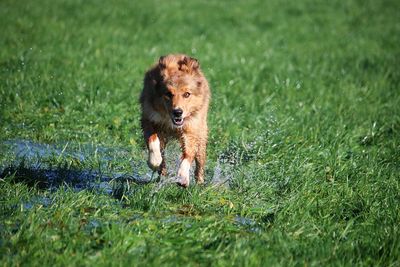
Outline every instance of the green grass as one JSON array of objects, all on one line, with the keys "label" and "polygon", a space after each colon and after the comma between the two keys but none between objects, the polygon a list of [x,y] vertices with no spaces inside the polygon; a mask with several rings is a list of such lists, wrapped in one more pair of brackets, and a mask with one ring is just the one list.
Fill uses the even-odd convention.
[{"label": "green grass", "polygon": [[[17,182],[11,174],[0,181],[0,260],[4,266],[104,265],[135,266],[149,265],[230,266],[400,266],[400,36],[399,1],[318,1],[314,0],[288,1],[152,1],[17,1],[0,1],[0,141],[22,139],[51,144],[69,144],[72,151],[89,144],[98,146],[124,148],[125,152],[107,161],[107,171],[132,171],[131,162],[145,162],[145,156],[139,121],[138,99],[145,70],[162,55],[173,52],[186,53],[198,58],[212,88],[213,97],[209,119],[210,130],[207,179],[210,180],[218,159],[224,161],[233,178],[231,188],[219,188],[211,185],[184,190],[173,185],[158,188],[156,184],[128,185],[121,200],[88,190],[78,192],[65,185],[53,192]],[[77,169],[95,168],[101,160],[95,152],[85,161],[61,157],[49,159],[53,165]],[[13,162],[14,156],[1,152],[0,161],[3,165]]]}]

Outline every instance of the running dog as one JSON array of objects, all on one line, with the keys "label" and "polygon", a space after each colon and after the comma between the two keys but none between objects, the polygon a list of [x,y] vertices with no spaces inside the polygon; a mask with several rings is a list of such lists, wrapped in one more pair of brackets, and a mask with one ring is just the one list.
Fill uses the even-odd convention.
[{"label": "running dog", "polygon": [[148,151],[148,165],[154,171],[158,171],[159,175],[167,175],[164,153],[167,142],[172,138],[178,139],[182,152],[181,161],[177,175],[179,186],[188,187],[190,179],[189,173],[193,160],[196,164],[195,177],[197,184],[204,184],[204,170],[206,159],[206,151],[208,131],[207,122],[207,114],[211,94],[207,80],[201,70],[197,59],[181,54],[172,54],[160,57],[158,63],[145,73],[144,86],[140,97],[140,101],[142,113],[141,124]]}]

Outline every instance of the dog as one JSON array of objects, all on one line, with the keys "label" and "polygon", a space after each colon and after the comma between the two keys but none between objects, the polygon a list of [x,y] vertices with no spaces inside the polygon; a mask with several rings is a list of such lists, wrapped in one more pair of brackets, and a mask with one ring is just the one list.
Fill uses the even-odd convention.
[{"label": "dog", "polygon": [[148,166],[153,170],[164,176],[167,174],[164,152],[167,142],[173,138],[178,139],[182,152],[181,160],[177,175],[179,185],[185,188],[189,186],[190,178],[190,170],[193,160],[196,164],[195,177],[197,184],[204,184],[204,174],[206,158],[206,150],[208,134],[207,115],[211,94],[208,82],[201,70],[197,59],[181,54],[170,54],[159,58],[158,63],[147,71],[144,78],[144,86],[140,96],[141,112],[141,125],[148,152]]}]

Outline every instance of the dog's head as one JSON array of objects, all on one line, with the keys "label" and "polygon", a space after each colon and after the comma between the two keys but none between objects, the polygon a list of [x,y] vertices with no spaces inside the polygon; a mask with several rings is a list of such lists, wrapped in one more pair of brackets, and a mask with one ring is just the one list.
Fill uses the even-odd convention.
[{"label": "dog's head", "polygon": [[158,65],[160,76],[155,86],[157,94],[161,97],[164,108],[171,118],[172,122],[175,127],[180,127],[184,125],[185,121],[201,109],[208,95],[203,89],[206,82],[201,72],[198,60],[194,58],[184,55],[169,55],[160,57]]}]

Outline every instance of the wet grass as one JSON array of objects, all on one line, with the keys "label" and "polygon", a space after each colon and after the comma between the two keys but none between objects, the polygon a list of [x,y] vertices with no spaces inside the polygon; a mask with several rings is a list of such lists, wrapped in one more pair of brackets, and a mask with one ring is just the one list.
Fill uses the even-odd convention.
[{"label": "wet grass", "polygon": [[[399,1],[255,1],[117,1],[112,3],[93,1],[42,1],[28,2],[7,0],[0,2],[0,140],[2,176],[0,183],[0,257],[3,265],[130,265],[191,265],[290,266],[297,265],[396,266],[400,264],[400,93],[400,46]],[[210,135],[207,177],[209,182],[217,176],[230,177],[229,187],[212,184],[183,190],[173,185],[143,184],[127,181],[117,195],[98,192],[89,187],[77,190],[71,183],[61,183],[50,189],[31,180],[47,175],[43,170],[64,172],[94,170],[98,173],[133,173],[146,160],[139,122],[139,106],[137,102],[144,72],[159,56],[172,52],[183,52],[199,58],[212,87],[213,99],[209,121]],[[6,145],[11,139],[58,147],[55,154],[31,157],[21,165],[21,158]],[[26,172],[20,172],[3,170],[14,164]],[[41,164],[41,172],[29,173]]]}]

